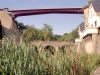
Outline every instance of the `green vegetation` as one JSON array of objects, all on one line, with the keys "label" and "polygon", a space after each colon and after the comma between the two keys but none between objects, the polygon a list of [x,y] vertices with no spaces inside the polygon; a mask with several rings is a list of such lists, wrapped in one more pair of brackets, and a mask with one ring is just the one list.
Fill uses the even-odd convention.
[{"label": "green vegetation", "polygon": [[[0,47],[0,71],[1,75],[90,75],[90,74],[94,68],[100,64],[100,55],[90,54],[92,55],[86,54],[85,53],[80,55],[75,52],[75,50],[72,50],[71,52],[67,50],[64,53],[59,50],[56,50],[53,56],[50,52],[44,50],[42,47],[38,46],[37,47],[36,49],[34,45],[33,47],[32,44],[26,43],[21,41],[18,43],[17,43],[13,40],[7,40],[7,39],[2,41],[2,47]],[[73,49],[75,48],[70,48]]]},{"label": "green vegetation", "polygon": [[[76,29],[69,33],[65,33],[64,35],[54,35],[53,33],[53,29],[50,25],[46,24],[44,24],[43,28],[39,29],[35,28],[35,26],[31,25],[32,26],[26,25],[26,27],[27,29],[25,29],[21,31],[25,40],[30,41],[39,40],[46,41],[44,40],[53,41],[53,40],[56,41],[67,41],[74,42],[75,39],[78,38],[79,34],[78,36],[78,32],[77,29]],[[23,26],[25,26],[23,23],[18,23],[18,26],[21,26],[20,28],[26,28],[24,27]]]},{"label": "green vegetation", "polygon": [[44,27],[42,29],[38,29],[33,26],[27,26],[26,25],[27,29],[24,29],[22,32],[25,39],[29,41],[40,40],[44,41],[47,40],[54,40],[54,36],[52,32],[52,27],[50,25],[44,24]]},{"label": "green vegetation", "polygon": [[71,41],[74,42],[76,38],[78,38],[79,37],[77,29],[74,30],[68,34],[64,34],[63,36],[63,40],[67,41]]},{"label": "green vegetation", "polygon": [[[74,42],[75,38],[79,37],[78,36],[78,32],[77,29],[76,29],[69,33],[65,33],[64,35],[54,35],[52,31],[53,30],[51,26],[46,24],[43,25],[45,26],[41,29],[38,29],[33,26],[25,25],[27,26],[25,28],[23,23],[18,23],[18,25],[20,29],[20,31],[22,33],[25,40],[25,41],[20,40],[19,42],[15,42],[15,40],[13,39],[3,39],[2,41],[2,45],[0,48],[0,75],[90,75],[96,67],[100,65],[100,55],[94,54],[86,54],[85,52],[82,54],[78,54],[75,49],[77,48],[71,47],[65,47],[65,46],[55,50],[54,49],[53,47],[49,46],[45,48],[42,47],[38,44],[37,46],[33,46],[29,41],[39,40],[46,41],[44,40],[52,41],[50,40],[65,41],[69,41]],[[23,30],[21,30],[21,29],[25,29]]]}]

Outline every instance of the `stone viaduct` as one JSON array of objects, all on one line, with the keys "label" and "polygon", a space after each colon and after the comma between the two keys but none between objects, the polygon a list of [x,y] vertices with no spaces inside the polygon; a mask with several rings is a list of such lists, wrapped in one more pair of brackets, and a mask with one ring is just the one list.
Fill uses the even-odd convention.
[{"label": "stone viaduct", "polygon": [[34,41],[32,42],[31,42],[35,49],[35,51],[36,49],[38,53],[39,48],[41,48],[45,50],[50,52],[50,53],[54,55],[54,52],[60,50],[58,51],[65,52],[72,52],[74,48],[74,51],[77,50],[75,43],[71,42],[63,41]]},{"label": "stone viaduct", "polygon": [[40,46],[44,48],[51,47],[55,48],[53,49],[58,49],[66,47],[74,47],[76,45],[72,42],[62,41],[35,41],[30,43],[32,43],[32,44],[36,46]]}]

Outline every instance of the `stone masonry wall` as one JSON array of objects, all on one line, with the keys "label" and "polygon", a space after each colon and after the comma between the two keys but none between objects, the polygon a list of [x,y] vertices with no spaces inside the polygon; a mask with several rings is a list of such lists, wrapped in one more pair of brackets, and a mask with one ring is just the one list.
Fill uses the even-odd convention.
[{"label": "stone masonry wall", "polygon": [[18,31],[16,23],[14,21],[11,16],[8,15],[7,12],[6,12],[2,10],[0,10],[0,21],[3,28],[4,35],[9,38],[11,37],[9,36],[15,35],[19,35],[19,31]]}]

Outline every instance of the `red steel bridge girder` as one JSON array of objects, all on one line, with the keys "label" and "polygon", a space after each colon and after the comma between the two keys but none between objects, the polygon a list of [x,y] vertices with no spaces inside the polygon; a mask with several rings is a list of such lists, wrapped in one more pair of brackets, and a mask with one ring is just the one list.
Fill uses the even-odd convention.
[{"label": "red steel bridge girder", "polygon": [[83,8],[53,8],[51,9],[33,9],[19,10],[8,10],[8,12],[12,15],[13,15],[14,18],[16,18],[20,16],[25,16],[34,15],[47,14],[83,14]]}]

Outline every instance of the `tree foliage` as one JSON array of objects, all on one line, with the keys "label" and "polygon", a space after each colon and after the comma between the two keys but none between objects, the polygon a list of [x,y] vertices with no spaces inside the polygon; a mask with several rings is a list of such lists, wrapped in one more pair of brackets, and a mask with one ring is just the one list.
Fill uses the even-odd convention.
[{"label": "tree foliage", "polygon": [[74,30],[68,34],[63,36],[63,40],[67,41],[71,41],[74,42],[76,38],[78,38],[79,37],[77,29]]},{"label": "tree foliage", "polygon": [[52,27],[50,25],[44,24],[43,28],[41,29],[34,28],[36,27],[32,25],[33,26],[27,26],[26,25],[27,29],[23,30],[23,35],[25,39],[29,41],[40,40],[50,40],[48,41],[53,40],[54,37],[52,31]]},{"label": "tree foliage", "polygon": [[[37,27],[36,29],[34,25],[28,26],[30,25],[26,25],[26,30],[25,28],[22,32],[24,39],[30,41],[39,40],[46,41],[44,40],[53,41],[51,40],[60,41],[69,41],[74,42],[75,39],[79,37],[77,29],[76,29],[69,33],[65,33],[64,35],[54,35],[53,33],[53,29],[50,25],[46,24],[44,24],[43,28],[39,29]],[[23,23],[19,23],[17,24],[24,27],[25,25]]]}]

